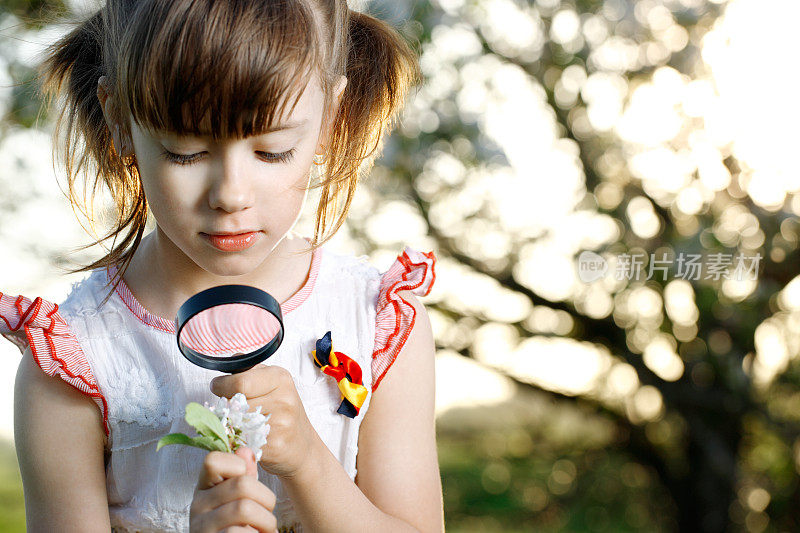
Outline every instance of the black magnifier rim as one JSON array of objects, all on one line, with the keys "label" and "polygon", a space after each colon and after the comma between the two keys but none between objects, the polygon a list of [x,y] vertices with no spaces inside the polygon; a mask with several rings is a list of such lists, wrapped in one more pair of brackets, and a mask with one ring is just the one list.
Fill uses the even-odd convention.
[{"label": "black magnifier rim", "polygon": [[[204,368],[231,373],[242,372],[265,360],[277,350],[283,339],[284,327],[280,305],[269,293],[254,287],[246,285],[222,285],[207,289],[196,294],[185,301],[178,310],[176,320],[176,336],[179,349],[186,358],[193,363]],[[232,357],[213,357],[198,352],[190,348],[180,341],[181,331],[191,318],[201,312],[216,306],[237,303],[254,305],[271,313],[278,321],[280,328],[277,335],[267,344],[249,353]]]}]

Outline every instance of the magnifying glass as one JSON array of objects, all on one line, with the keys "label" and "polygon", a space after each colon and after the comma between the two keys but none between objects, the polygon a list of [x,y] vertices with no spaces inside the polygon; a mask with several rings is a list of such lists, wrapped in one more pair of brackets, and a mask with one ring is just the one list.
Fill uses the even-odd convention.
[{"label": "magnifying glass", "polygon": [[203,368],[231,373],[243,372],[268,358],[279,348],[284,336],[283,320],[279,304],[269,293],[248,285],[222,285],[199,292],[188,299],[179,308],[176,319],[176,334],[179,350],[191,362]]}]

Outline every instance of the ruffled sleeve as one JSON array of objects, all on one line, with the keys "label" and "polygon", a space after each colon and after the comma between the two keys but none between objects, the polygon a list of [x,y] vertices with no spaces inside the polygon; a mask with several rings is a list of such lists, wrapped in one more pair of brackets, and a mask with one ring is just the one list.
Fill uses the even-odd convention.
[{"label": "ruffled sleeve", "polygon": [[38,297],[33,301],[21,296],[14,297],[0,292],[0,334],[15,344],[23,352],[29,345],[36,364],[49,376],[55,375],[84,394],[92,398],[101,410],[105,433],[109,434],[107,403],[99,388],[83,351],[68,325],[59,313],[57,305]]},{"label": "ruffled sleeve", "polygon": [[410,290],[414,295],[425,296],[429,294],[435,280],[435,256],[433,252],[420,252],[406,246],[404,251],[381,277],[377,302],[376,331],[374,348],[371,366],[373,378],[372,391],[376,390],[380,382],[396,358],[413,328],[417,312],[412,305],[399,295],[397,291]]}]

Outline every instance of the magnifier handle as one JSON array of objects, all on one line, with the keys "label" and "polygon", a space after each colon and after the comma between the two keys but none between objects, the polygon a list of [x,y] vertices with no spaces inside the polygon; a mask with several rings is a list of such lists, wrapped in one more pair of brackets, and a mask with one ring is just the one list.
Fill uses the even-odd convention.
[{"label": "magnifier handle", "polygon": [[245,372],[257,365],[253,365],[246,367],[237,369],[233,369],[226,371],[231,374],[235,374]]}]

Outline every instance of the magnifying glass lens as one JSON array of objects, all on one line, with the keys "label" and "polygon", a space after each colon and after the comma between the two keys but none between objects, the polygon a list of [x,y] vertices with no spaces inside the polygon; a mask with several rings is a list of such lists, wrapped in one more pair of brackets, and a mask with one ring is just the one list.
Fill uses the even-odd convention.
[{"label": "magnifying glass lens", "polygon": [[228,358],[249,353],[270,343],[281,329],[280,323],[271,313],[259,307],[247,304],[235,303],[215,306],[200,312],[190,319],[181,331],[180,342],[191,349],[207,356],[222,358]]}]

